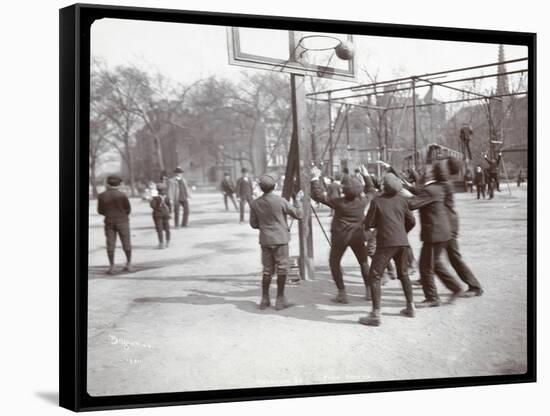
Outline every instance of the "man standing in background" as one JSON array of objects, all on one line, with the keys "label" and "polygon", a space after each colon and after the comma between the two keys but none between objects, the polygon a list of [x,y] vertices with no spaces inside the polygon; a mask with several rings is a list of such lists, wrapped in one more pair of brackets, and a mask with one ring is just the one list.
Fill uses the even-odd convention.
[{"label": "man standing in background", "polygon": [[477,165],[474,176],[474,183],[476,187],[477,193],[477,199],[480,199],[480,194],[485,200],[485,173],[481,166]]},{"label": "man standing in background", "polygon": [[175,228],[179,228],[179,208],[181,204],[183,210],[181,227],[187,227],[189,219],[189,206],[188,199],[190,198],[189,189],[186,181],[183,176],[184,170],[178,166],[174,171],[174,177],[169,182],[168,197],[173,205]]},{"label": "man standing in background", "polygon": [[245,210],[245,206],[248,202],[249,206],[252,200],[253,194],[253,188],[251,179],[249,177],[247,168],[241,168],[242,176],[238,180],[236,186],[236,191],[240,206],[240,224],[245,222],[244,216]]},{"label": "man standing in background", "polygon": [[499,167],[502,155],[500,151],[497,158],[491,157],[493,158],[489,159],[486,153],[484,157],[488,164],[488,172],[489,176],[487,179],[490,188],[489,193],[490,191],[490,198],[492,198],[491,188],[494,194],[495,187],[498,192],[500,192],[499,175]]},{"label": "man standing in background", "polygon": [[228,211],[228,199],[231,200],[236,211],[239,210],[237,206],[236,202],[234,198],[235,191],[235,187],[231,179],[229,172],[224,172],[224,178],[220,184],[220,188],[224,197],[225,210]]}]

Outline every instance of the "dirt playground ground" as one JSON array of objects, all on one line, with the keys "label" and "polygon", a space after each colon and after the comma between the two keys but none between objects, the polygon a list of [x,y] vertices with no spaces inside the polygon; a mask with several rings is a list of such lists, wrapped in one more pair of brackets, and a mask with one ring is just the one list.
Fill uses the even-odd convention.
[{"label": "dirt playground ground", "polygon": [[[134,272],[123,273],[124,256],[119,246],[116,255],[119,271],[113,276],[105,275],[107,262],[101,217],[95,213],[95,200],[90,203],[88,352],[88,392],[92,395],[113,395],[291,385],[506,374],[516,374],[526,371],[526,295],[527,267],[527,213],[526,190],[514,187],[510,197],[504,185],[494,200],[476,200],[474,194],[456,194],[457,207],[461,220],[460,246],[464,257],[484,287],[485,295],[436,308],[419,310],[415,319],[398,316],[405,301],[397,279],[383,287],[382,304],[383,319],[381,327],[364,327],[356,321],[370,309],[370,303],[364,300],[364,287],[353,254],[348,250],[343,261],[345,279],[350,297],[349,305],[339,305],[329,302],[336,291],[328,269],[328,245],[317,223],[314,228],[316,279],[287,289],[287,297],[297,306],[281,311],[256,309],[260,293],[261,266],[257,231],[239,222],[236,211],[225,212],[221,195],[217,193],[194,193],[191,201],[190,227],[174,230],[170,249],[158,250],[149,204],[133,198],[131,218]],[[418,257],[420,224],[408,235]],[[319,216],[328,232],[331,220],[327,209],[320,209]],[[297,254],[297,238],[293,236],[290,255]],[[415,288],[415,301],[423,300],[421,289]],[[442,300],[450,294],[439,284]]]}]

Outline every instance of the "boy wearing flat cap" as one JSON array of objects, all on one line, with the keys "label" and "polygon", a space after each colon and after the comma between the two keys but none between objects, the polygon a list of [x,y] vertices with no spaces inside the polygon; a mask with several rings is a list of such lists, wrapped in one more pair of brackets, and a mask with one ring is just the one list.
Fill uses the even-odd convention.
[{"label": "boy wearing flat cap", "polygon": [[122,181],[117,175],[112,175],[107,178],[107,190],[98,195],[97,212],[105,217],[104,222],[104,227],[106,239],[107,252],[109,263],[109,268],[106,274],[112,274],[114,271],[114,256],[117,234],[119,236],[127,261],[124,271],[131,271],[131,248],[129,218],[131,207],[127,196],[119,190],[119,186]]},{"label": "boy wearing flat cap", "polygon": [[372,300],[372,311],[368,316],[360,318],[359,322],[364,325],[379,326],[381,321],[381,278],[389,262],[393,259],[396,265],[397,276],[401,283],[406,300],[406,308],[401,311],[402,316],[414,317],[415,313],[412,284],[408,275],[409,245],[407,234],[415,226],[415,218],[409,209],[408,204],[404,197],[398,193],[402,190],[401,180],[392,173],[385,173],[382,183],[383,192],[371,201],[364,223],[366,229],[376,229],[376,249],[369,272],[368,277]]},{"label": "boy wearing flat cap", "polygon": [[[170,240],[170,226],[169,221],[171,217],[171,205],[170,201],[166,196],[166,186],[163,182],[156,185],[158,194],[151,199],[150,205],[153,210],[152,215],[158,237],[159,244],[158,249],[168,248]],[[166,241],[164,244],[164,233],[166,237]]]},{"label": "boy wearing flat cap", "polygon": [[364,177],[365,187],[356,179],[348,176],[342,183],[342,198],[335,195],[328,195],[320,183],[322,181],[321,170],[314,166],[311,171],[311,198],[316,201],[325,205],[334,210],[334,214],[331,225],[331,240],[329,258],[329,264],[332,276],[338,291],[337,296],[331,300],[337,303],[347,304],[348,300],[341,265],[341,261],[348,247],[352,249],[359,264],[365,286],[367,298],[369,289],[367,279],[369,266],[363,226],[364,215],[366,208],[375,195],[374,186],[363,165],[362,172]]},{"label": "boy wearing flat cap", "polygon": [[261,246],[263,271],[262,278],[262,297],[259,308],[264,309],[270,306],[269,290],[273,274],[277,271],[277,293],[275,309],[281,310],[291,306],[284,297],[284,292],[287,276],[289,251],[288,246],[290,235],[287,220],[288,215],[296,219],[302,219],[301,201],[302,197],[301,192],[296,196],[294,207],[287,200],[273,193],[275,186],[276,180],[273,176],[265,174],[259,178],[259,185],[264,194],[250,203],[250,223],[251,227],[260,231],[259,242]]}]

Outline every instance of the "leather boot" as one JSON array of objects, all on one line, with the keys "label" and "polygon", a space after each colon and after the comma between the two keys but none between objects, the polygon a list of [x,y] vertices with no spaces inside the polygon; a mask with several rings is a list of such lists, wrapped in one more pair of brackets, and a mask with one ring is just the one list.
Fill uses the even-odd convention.
[{"label": "leather boot", "polygon": [[343,290],[338,290],[338,293],[336,297],[331,299],[332,302],[336,303],[347,304],[349,303],[345,289],[341,289]]},{"label": "leather boot", "polygon": [[258,307],[259,309],[263,310],[271,306],[269,294],[269,292],[271,281],[271,275],[265,274],[262,277],[262,298],[260,303]]},{"label": "leather boot", "polygon": [[294,305],[288,302],[287,301],[284,295],[284,292],[287,276],[286,274],[279,274],[277,277],[277,295],[275,307],[276,310],[281,310]]}]

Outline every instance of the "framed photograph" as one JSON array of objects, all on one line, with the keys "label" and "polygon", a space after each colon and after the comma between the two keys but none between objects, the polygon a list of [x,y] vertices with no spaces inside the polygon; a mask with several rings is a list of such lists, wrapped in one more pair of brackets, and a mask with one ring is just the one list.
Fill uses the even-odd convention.
[{"label": "framed photograph", "polygon": [[529,33],[105,6],[75,5],[60,10],[60,405],[76,411],[529,382],[536,381],[535,286],[535,198],[536,34]]}]

